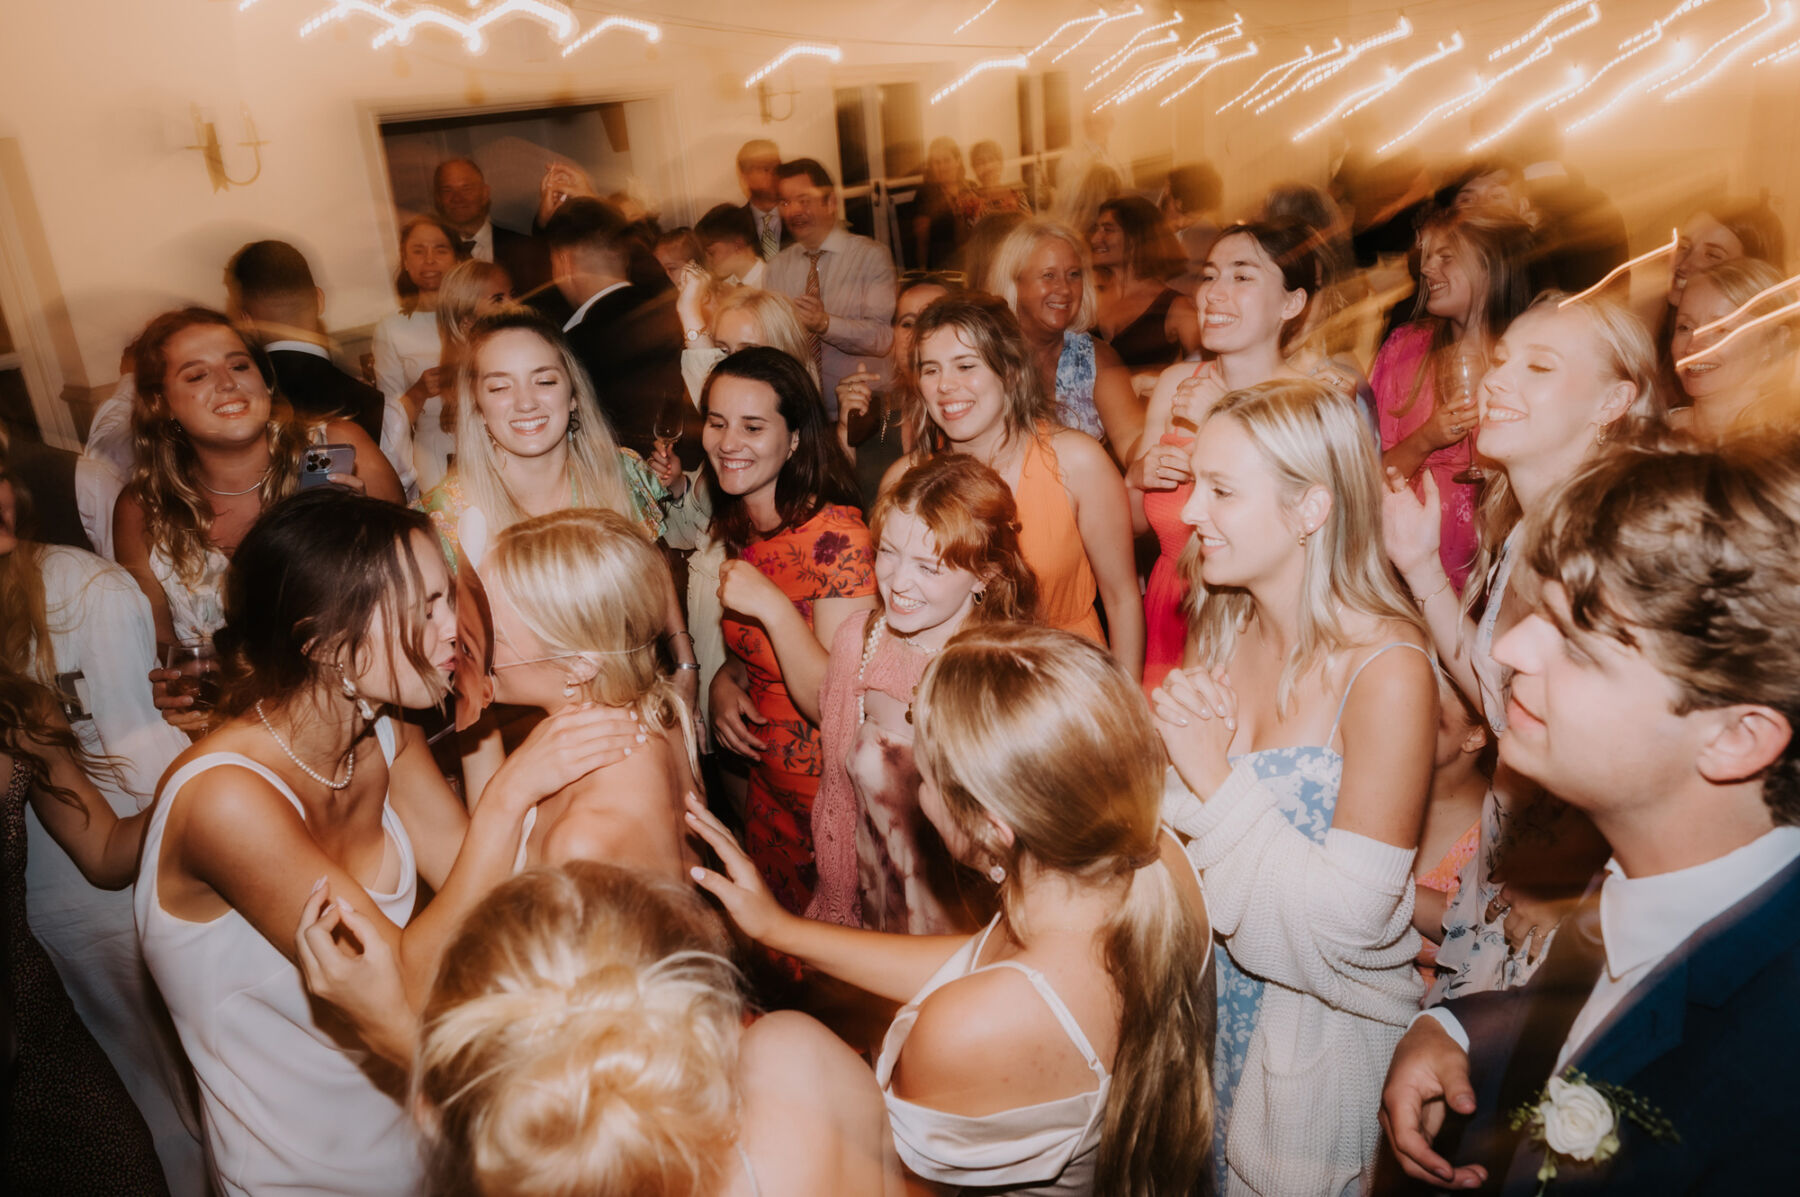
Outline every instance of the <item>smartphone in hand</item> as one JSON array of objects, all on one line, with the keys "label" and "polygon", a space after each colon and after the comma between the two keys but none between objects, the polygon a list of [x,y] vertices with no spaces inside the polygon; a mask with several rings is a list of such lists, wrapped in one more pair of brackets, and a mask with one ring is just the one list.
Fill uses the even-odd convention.
[{"label": "smartphone in hand", "polygon": [[346,443],[308,444],[303,452],[300,464],[299,488],[304,490],[333,484],[328,475],[335,474],[355,474],[356,456],[355,447]]}]

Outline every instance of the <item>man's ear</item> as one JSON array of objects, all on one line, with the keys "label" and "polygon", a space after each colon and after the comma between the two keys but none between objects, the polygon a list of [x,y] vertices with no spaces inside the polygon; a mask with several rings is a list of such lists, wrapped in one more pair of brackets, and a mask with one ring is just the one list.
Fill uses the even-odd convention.
[{"label": "man's ear", "polygon": [[1786,716],[1770,707],[1745,704],[1709,712],[1716,724],[1703,741],[1696,768],[1707,781],[1720,785],[1733,784],[1755,777],[1781,757],[1792,739],[1792,728]]}]

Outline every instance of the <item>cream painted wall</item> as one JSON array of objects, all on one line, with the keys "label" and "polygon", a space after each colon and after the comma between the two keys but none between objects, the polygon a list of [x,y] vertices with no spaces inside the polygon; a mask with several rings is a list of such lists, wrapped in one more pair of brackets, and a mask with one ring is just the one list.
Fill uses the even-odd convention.
[{"label": "cream painted wall", "polygon": [[[43,229],[36,282],[66,381],[79,386],[110,383],[125,339],[150,315],[176,301],[221,302],[220,268],[232,249],[257,236],[290,238],[309,250],[336,328],[363,327],[389,310],[393,223],[375,130],[376,116],[579,100],[659,98],[661,127],[632,134],[669,219],[687,221],[711,203],[737,197],[732,155],[747,136],[773,136],[787,155],[811,154],[836,167],[831,86],[915,78],[928,94],[979,58],[1035,44],[1055,23],[1091,10],[1091,0],[1003,0],[948,51],[951,28],[981,5],[975,0],[856,3],[849,0],[790,0],[739,9],[716,0],[618,1],[606,9],[665,21],[666,39],[656,47],[617,31],[566,60],[535,24],[521,20],[495,29],[490,51],[471,60],[453,40],[427,29],[409,46],[369,50],[373,24],[357,17],[301,40],[296,28],[330,0],[260,0],[241,13],[235,0],[60,0],[53,4],[10,3],[0,21],[0,138],[17,142],[7,186],[26,186]],[[1610,123],[1569,150],[1619,203],[1641,238],[1660,238],[1698,179],[1719,178],[1737,192],[1771,188],[1791,226],[1800,230],[1800,173],[1788,128],[1800,66],[1781,72],[1734,72],[1696,102]],[[1334,149],[1328,137],[1290,144],[1302,107],[1277,120],[1218,118],[1212,113],[1262,68],[1255,62],[1222,71],[1166,110],[1144,102],[1127,109],[1112,142],[1123,159],[1211,157],[1227,177],[1227,207],[1246,208],[1269,183],[1289,177],[1322,182]],[[1243,9],[1268,64],[1339,32],[1359,36],[1392,22],[1395,6],[1348,0],[1283,0]],[[1403,62],[1455,28],[1485,47],[1552,5],[1501,0],[1429,0],[1406,7],[1420,32],[1383,61]],[[991,135],[1012,153],[1018,144],[1013,75],[998,71],[926,115],[925,137],[947,132],[964,144]],[[229,171],[244,174],[242,107],[247,105],[264,140],[262,176],[251,186],[212,193],[193,141],[192,104],[216,120]],[[800,59],[772,77],[792,117],[765,126],[741,79],[786,44],[789,34],[843,43],[842,65]],[[1374,113],[1391,123],[1445,92],[1424,74]],[[1061,65],[1079,73],[1121,44],[1136,24],[1122,21]],[[1231,18],[1228,3],[1180,3],[1192,32]],[[1662,0],[1609,0],[1609,22],[1663,15]],[[1752,0],[1713,0],[1721,23]],[[1424,148],[1442,152],[1456,139],[1440,137]],[[736,21],[746,29],[699,28]]]}]

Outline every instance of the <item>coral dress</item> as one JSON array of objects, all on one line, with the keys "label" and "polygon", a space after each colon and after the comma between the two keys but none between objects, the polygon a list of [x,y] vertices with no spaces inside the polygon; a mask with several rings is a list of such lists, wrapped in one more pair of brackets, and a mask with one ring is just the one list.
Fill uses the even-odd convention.
[{"label": "coral dress", "polygon": [[[742,621],[727,613],[722,623],[726,647],[747,663],[751,700],[768,723],[755,732],[769,746],[750,769],[746,805],[745,850],[776,897],[788,911],[803,913],[808,906],[816,880],[811,814],[822,771],[822,745],[820,733],[791,702],[774,650],[760,623]],[[854,508],[827,505],[808,522],[747,546],[740,556],[777,584],[812,627],[814,603],[820,599],[864,597],[875,593],[872,544],[865,523]]]},{"label": "coral dress", "polygon": [[[1142,684],[1147,695],[1156,688],[1169,671],[1181,665],[1189,626],[1181,607],[1189,589],[1179,570],[1178,563],[1193,533],[1180,517],[1194,487],[1191,481],[1172,489],[1143,492],[1143,512],[1158,542],[1159,554],[1148,577],[1144,599],[1146,627],[1146,656]],[[1158,443],[1186,449],[1195,438],[1167,431]]]},{"label": "coral dress", "polygon": [[1106,641],[1095,605],[1098,589],[1076,519],[1075,512],[1050,439],[1055,429],[1043,424],[1027,442],[1026,452],[1013,493],[1020,519],[1019,543],[1021,555],[1037,576],[1039,600],[1038,619],[1046,625],[1078,633],[1104,645]]},{"label": "coral dress", "polygon": [[[1383,451],[1392,449],[1427,421],[1437,406],[1435,382],[1428,368],[1431,329],[1418,323],[1401,326],[1390,335],[1378,353],[1370,373],[1370,383],[1375,396]],[[1476,486],[1455,481],[1453,476],[1471,464],[1472,440],[1466,439],[1432,452],[1423,464],[1434,476],[1441,501],[1440,556],[1444,569],[1460,595],[1478,549],[1475,521]],[[1424,377],[1414,398],[1413,385],[1423,372]]]}]

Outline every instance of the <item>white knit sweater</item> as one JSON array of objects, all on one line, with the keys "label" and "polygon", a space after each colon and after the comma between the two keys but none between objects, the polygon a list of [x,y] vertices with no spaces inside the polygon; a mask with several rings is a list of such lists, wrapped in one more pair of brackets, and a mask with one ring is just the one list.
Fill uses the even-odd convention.
[{"label": "white knit sweater", "polygon": [[1227,1191],[1274,1197],[1333,1197],[1359,1185],[1376,1152],[1379,1093],[1394,1046],[1419,1007],[1423,987],[1413,966],[1420,939],[1412,927],[1414,850],[1397,848],[1348,831],[1329,829],[1322,847],[1290,823],[1248,766],[1240,763],[1210,799],[1202,803],[1169,770],[1162,817],[1187,839],[1190,859],[1203,872],[1209,919],[1240,969],[1267,982],[1230,1120],[1225,1154],[1232,1170]]}]

